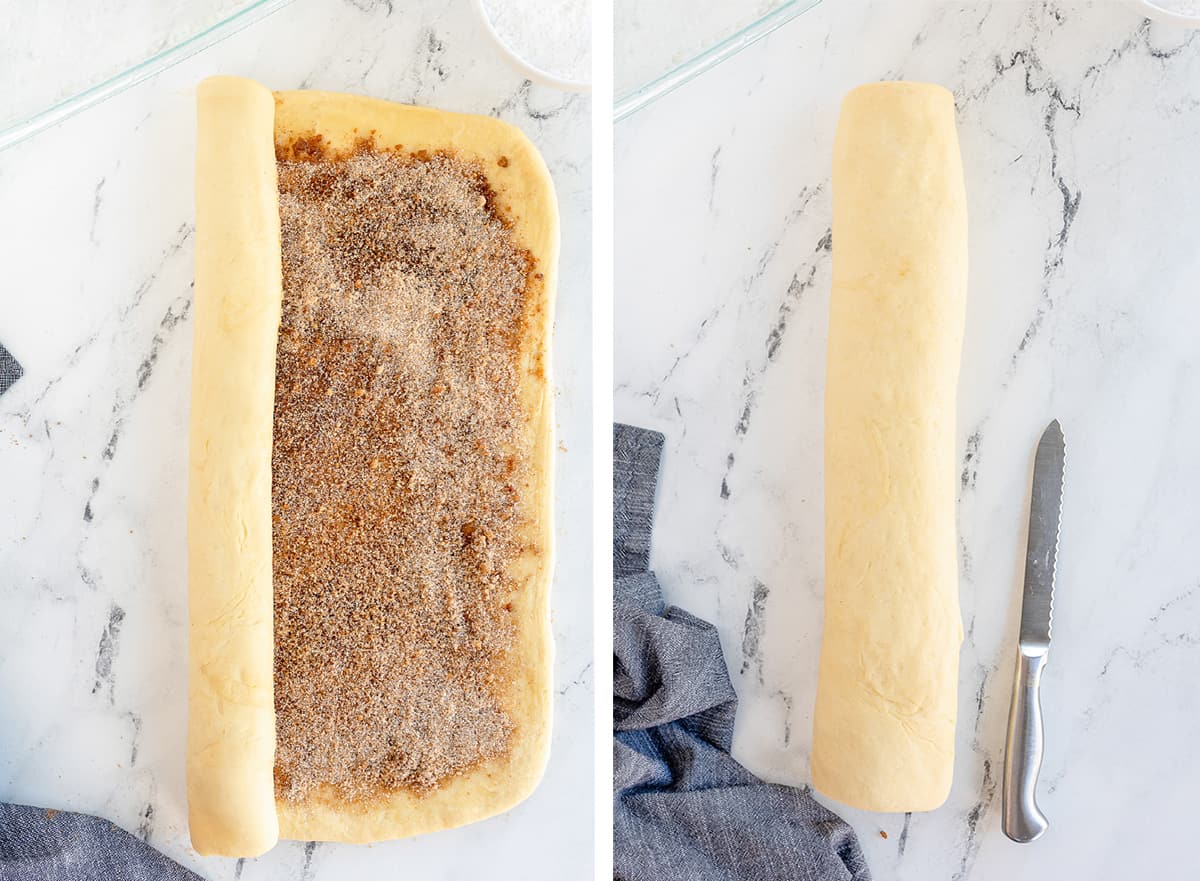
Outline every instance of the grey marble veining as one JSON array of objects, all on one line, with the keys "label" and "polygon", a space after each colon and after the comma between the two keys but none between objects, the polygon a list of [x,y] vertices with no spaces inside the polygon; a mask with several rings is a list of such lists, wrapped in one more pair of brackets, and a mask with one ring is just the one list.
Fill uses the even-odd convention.
[{"label": "grey marble veining", "polygon": [[[667,435],[652,563],[671,601],[717,623],[742,702],[734,754],[768,779],[806,786],[820,632],[823,571],[822,416],[831,247],[829,169],[839,101],[857,83],[889,78],[937,81],[955,92],[970,212],[970,290],[958,419],[960,587],[964,625],[955,784],[947,805],[933,813],[890,816],[843,810],[860,834],[877,878],[1027,879],[1160,877],[1176,870],[1191,833],[1192,804],[1200,776],[1190,745],[1200,720],[1193,682],[1200,662],[1198,514],[1200,382],[1196,344],[1200,212],[1200,36],[1145,20],[1128,3],[876,3],[828,0],[762,43],[617,126],[616,417]],[[1012,845],[1000,833],[998,800],[1017,625],[1033,445],[1052,417],[1060,418],[1070,447],[1051,656],[1043,686],[1048,743],[1040,796],[1051,830],[1033,846]]]},{"label": "grey marble veining", "polygon": [[[5,270],[0,286],[0,339],[25,367],[26,375],[0,399],[0,786],[0,798],[99,814],[129,829],[211,879],[324,879],[393,877],[398,870],[423,877],[559,878],[590,872],[593,836],[590,551],[590,145],[588,100],[530,86],[493,50],[468,4],[441,0],[412,4],[300,1],[160,76],[0,155],[0,230]],[[249,75],[275,88],[321,87],[498,116],[519,125],[543,151],[558,189],[564,232],[554,366],[559,434],[557,570],[553,600],[557,649],[555,734],[547,777],[531,799],[502,817],[458,830],[371,847],[285,842],[258,860],[199,859],[187,845],[184,785],[186,634],[185,492],[192,302],[194,85],[216,72]]]}]

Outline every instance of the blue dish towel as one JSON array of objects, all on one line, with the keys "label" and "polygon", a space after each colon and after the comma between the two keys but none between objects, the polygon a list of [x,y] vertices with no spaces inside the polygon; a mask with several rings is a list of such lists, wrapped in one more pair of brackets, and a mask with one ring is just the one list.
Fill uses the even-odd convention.
[{"label": "blue dish towel", "polygon": [[845,822],[815,801],[807,790],[762,782],[729,755],[737,704],[715,628],[677,607],[664,607],[659,585],[648,567],[655,487],[663,443],[662,434],[624,425],[614,426],[614,874],[616,881],[869,881],[870,876],[857,837]]},{"label": "blue dish towel", "polygon": [[23,374],[23,369],[14,357],[0,344],[0,395],[4,394]]},{"label": "blue dish towel", "polygon": [[0,881],[204,881],[200,877],[169,859],[139,839],[109,822],[95,817],[16,804],[0,803]]}]

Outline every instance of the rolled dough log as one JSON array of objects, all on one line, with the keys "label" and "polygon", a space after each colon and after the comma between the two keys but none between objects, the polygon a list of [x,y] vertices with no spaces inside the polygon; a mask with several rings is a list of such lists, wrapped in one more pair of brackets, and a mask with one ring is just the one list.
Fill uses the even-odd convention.
[{"label": "rolled dough log", "polygon": [[193,846],[201,854],[256,856],[273,846],[278,837],[273,778],[274,752],[271,462],[276,347],[282,295],[282,279],[272,92],[251,81],[225,77],[203,81],[198,90],[194,336],[189,462],[188,524],[189,542],[189,706],[187,768],[189,823]]},{"label": "rolled dough log", "polygon": [[833,269],[825,405],[825,610],[812,750],[813,785],[825,795],[857,808],[887,813],[936,809],[947,797],[952,777],[961,624],[957,588],[955,429],[956,389],[964,326],[967,273],[966,202],[951,93],[936,85],[880,82],[855,89],[844,99],[835,142],[833,168]]}]

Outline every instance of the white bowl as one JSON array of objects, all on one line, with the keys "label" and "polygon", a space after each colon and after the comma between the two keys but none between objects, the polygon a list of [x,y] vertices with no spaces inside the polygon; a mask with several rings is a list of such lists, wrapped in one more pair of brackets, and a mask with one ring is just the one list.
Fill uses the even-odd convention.
[{"label": "white bowl", "polygon": [[496,31],[483,0],[474,0],[473,4],[486,31],[495,45],[511,64],[529,79],[536,83],[565,91],[584,93],[591,93],[591,82],[566,79],[544,71],[528,62],[507,45]]},{"label": "white bowl", "polygon": [[1200,15],[1191,15],[1175,12],[1164,8],[1151,0],[1137,0],[1137,4],[1149,18],[1159,21],[1193,29],[1200,28]]}]

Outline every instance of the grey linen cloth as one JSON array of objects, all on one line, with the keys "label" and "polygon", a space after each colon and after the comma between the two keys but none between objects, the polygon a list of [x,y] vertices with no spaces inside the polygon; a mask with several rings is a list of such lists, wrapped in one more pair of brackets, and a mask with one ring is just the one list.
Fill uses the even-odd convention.
[{"label": "grey linen cloth", "polygon": [[200,877],[172,861],[139,839],[109,822],[96,817],[0,802],[0,881],[203,881]]},{"label": "grey linen cloth", "polygon": [[656,432],[618,424],[614,428],[614,873],[615,881],[869,881],[870,876],[856,836],[847,824],[813,799],[807,790],[764,783],[729,756],[737,704],[715,627],[676,607],[664,607],[658,583],[648,567],[654,496],[664,436]]},{"label": "grey linen cloth", "polygon": [[16,359],[0,344],[0,395],[7,391],[23,374],[23,369]]}]

